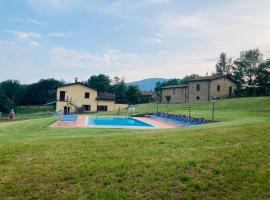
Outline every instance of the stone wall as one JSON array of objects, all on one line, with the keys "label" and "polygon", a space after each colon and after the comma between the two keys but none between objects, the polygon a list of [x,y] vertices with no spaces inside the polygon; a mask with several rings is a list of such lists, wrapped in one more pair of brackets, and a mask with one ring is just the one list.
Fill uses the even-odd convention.
[{"label": "stone wall", "polygon": [[[191,102],[198,101],[208,101],[209,99],[209,91],[208,89],[210,85],[210,82],[208,81],[192,81],[194,82],[189,82],[188,86],[189,90],[189,99]],[[198,92],[197,88],[197,85],[199,85],[200,89]]]},{"label": "stone wall", "polygon": [[[175,103],[173,104],[179,103],[183,103],[187,102],[188,95],[187,92],[187,88],[182,87],[180,88],[166,88],[162,89],[162,103]],[[170,102],[167,102],[166,96],[170,96]]]},{"label": "stone wall", "polygon": [[[213,96],[221,99],[223,98],[227,98],[235,96],[235,91],[237,87],[235,83],[229,79],[225,77],[223,78],[217,79],[212,81],[211,84],[211,96]],[[231,90],[232,92],[230,97],[230,95],[229,90],[230,92],[230,87],[232,88]],[[218,85],[220,90],[218,92]]]}]

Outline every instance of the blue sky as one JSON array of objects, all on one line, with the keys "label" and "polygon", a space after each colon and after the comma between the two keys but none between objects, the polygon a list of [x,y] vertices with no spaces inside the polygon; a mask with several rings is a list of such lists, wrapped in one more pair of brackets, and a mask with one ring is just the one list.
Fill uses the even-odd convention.
[{"label": "blue sky", "polygon": [[246,50],[252,48],[259,48],[266,57],[270,57],[270,14],[269,10],[270,4],[269,0],[161,0],[48,0],[11,0],[0,2],[0,80],[17,79],[24,83],[29,83],[44,78],[53,78],[71,81],[76,77],[83,80],[94,74],[103,73],[112,76],[125,77],[126,81],[138,80],[151,77],[180,78],[187,74],[196,73],[204,75],[213,71],[220,52],[225,52],[231,57],[236,58],[241,50]]}]

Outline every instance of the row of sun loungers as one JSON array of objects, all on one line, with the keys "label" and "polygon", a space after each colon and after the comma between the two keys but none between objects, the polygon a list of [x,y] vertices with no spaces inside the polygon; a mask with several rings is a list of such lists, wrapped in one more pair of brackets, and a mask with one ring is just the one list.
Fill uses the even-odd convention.
[{"label": "row of sun loungers", "polygon": [[178,114],[180,115],[176,115],[163,112],[156,112],[151,115],[150,116],[150,117],[158,119],[161,119],[170,122],[179,124],[183,126],[187,126],[203,124],[206,122],[204,118],[195,118],[184,115]]}]

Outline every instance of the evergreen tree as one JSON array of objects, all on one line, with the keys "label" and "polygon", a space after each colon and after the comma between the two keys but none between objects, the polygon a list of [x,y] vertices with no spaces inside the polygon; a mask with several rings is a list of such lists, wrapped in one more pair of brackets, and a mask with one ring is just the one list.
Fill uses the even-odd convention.
[{"label": "evergreen tree", "polygon": [[228,59],[226,54],[225,53],[221,53],[221,55],[220,55],[218,63],[216,65],[216,73],[214,74],[219,75],[224,75],[229,74],[231,73],[232,65],[232,59]]}]

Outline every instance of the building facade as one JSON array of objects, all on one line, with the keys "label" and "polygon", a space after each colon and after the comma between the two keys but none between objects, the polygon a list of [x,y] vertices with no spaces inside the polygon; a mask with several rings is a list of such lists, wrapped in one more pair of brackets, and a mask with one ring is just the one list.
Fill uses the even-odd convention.
[{"label": "building facade", "polygon": [[107,93],[99,93],[94,89],[79,82],[68,84],[61,86],[57,88],[56,99],[57,97],[56,106],[56,111],[61,111],[65,114],[76,113],[85,113],[101,111],[110,111],[122,109],[129,107],[127,104],[119,104],[115,103],[115,98],[113,94]]},{"label": "building facade", "polygon": [[235,96],[235,91],[237,87],[236,83],[230,76],[226,75],[218,75],[212,76],[201,77],[188,81],[188,85],[177,85],[167,86],[162,88],[162,103],[182,103],[198,101],[210,101],[213,97],[217,99],[221,99],[228,98]]},{"label": "building facade", "polygon": [[162,103],[186,103],[188,100],[188,94],[187,85],[170,85],[172,86],[167,86],[162,88]]}]

